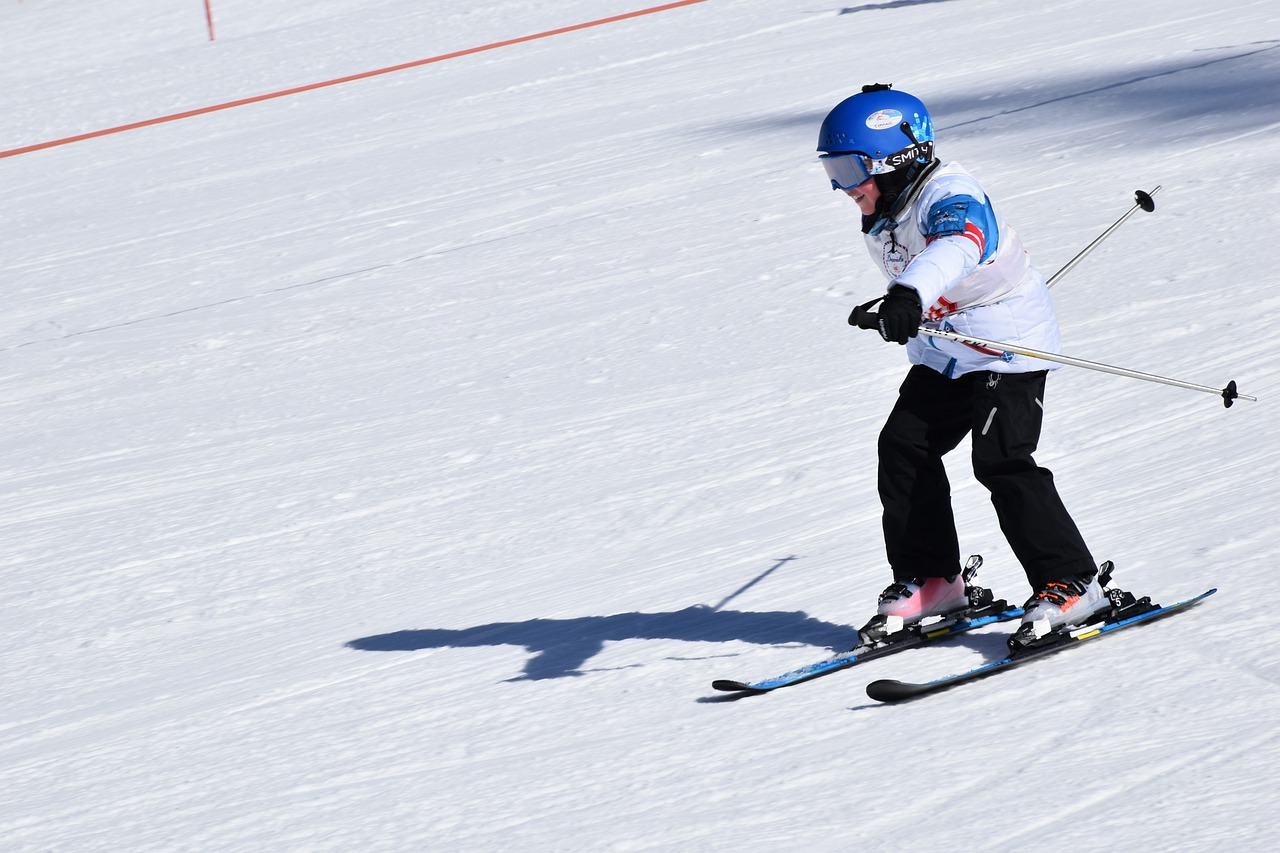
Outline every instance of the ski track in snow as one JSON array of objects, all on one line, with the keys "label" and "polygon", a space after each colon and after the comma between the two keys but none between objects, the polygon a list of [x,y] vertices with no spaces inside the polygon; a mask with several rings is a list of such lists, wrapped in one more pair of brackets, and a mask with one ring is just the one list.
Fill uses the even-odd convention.
[{"label": "ski track in snow", "polygon": [[[6,850],[908,850],[941,845],[1002,852],[1087,836],[1116,849],[1267,850],[1279,797],[1274,719],[1280,680],[1259,598],[1277,560],[1280,423],[1269,339],[1256,328],[1275,310],[1277,146],[1280,31],[1269,1],[1237,2],[1228,13],[1190,3],[969,0],[819,6],[710,2],[221,113],[0,160],[9,214],[0,236],[0,405],[9,417],[0,460],[5,698],[0,713],[0,837]],[[902,352],[844,324],[850,308],[880,291],[847,200],[825,190],[813,147],[821,116],[864,82],[894,82],[931,104],[943,154],[978,173],[1048,275],[1125,211],[1135,189],[1161,185],[1155,214],[1138,213],[1054,289],[1068,354],[1259,396],[1226,410],[1211,396],[1064,367],[1050,379],[1041,452],[1098,558],[1116,561],[1117,583],[1167,602],[1216,585],[1221,592],[1190,613],[913,704],[878,706],[862,690],[874,678],[926,679],[1000,654],[1000,626],[770,695],[726,702],[709,682],[774,674],[846,647],[884,582],[873,443],[905,368]],[[617,0],[485,5],[219,0],[211,45],[198,9],[131,0],[90,9],[31,0],[1,8],[2,150],[487,44],[640,9]],[[1026,584],[960,451],[950,465],[963,546],[986,557],[982,580],[1017,601]]]}]

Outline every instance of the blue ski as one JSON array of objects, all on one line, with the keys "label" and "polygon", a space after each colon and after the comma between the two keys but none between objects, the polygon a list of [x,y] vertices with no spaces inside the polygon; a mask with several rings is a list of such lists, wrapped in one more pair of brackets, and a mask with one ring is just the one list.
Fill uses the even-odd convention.
[{"label": "blue ski", "polygon": [[875,700],[888,703],[904,701],[948,689],[957,685],[1011,669],[1021,664],[1131,626],[1143,624],[1168,616],[1198,603],[1215,593],[1217,589],[1211,589],[1192,598],[1162,607],[1151,604],[1149,599],[1144,599],[1110,617],[1102,622],[1048,635],[1041,643],[1012,654],[1002,659],[959,673],[922,683],[912,683],[889,679],[874,681],[865,688],[868,696]]},{"label": "blue ski", "polygon": [[730,680],[714,680],[712,686],[715,690],[734,692],[761,693],[811,680],[880,657],[931,643],[990,624],[1018,618],[1024,613],[1021,607],[1009,607],[1006,602],[1000,601],[974,615],[951,622],[930,626],[909,628],[881,643],[864,650],[855,649],[799,668],[771,678],[753,682]]}]

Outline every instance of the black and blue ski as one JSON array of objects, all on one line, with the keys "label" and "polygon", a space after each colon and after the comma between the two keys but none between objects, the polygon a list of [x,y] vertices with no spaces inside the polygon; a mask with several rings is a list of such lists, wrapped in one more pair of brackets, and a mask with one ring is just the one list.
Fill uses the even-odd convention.
[{"label": "black and blue ski", "polygon": [[860,647],[764,680],[749,682],[730,680],[717,680],[712,683],[714,689],[722,691],[752,693],[762,693],[808,681],[874,659],[939,641],[990,624],[1018,618],[1024,613],[1021,607],[1010,607],[1004,600],[993,602],[977,610],[969,611],[951,621],[944,621],[927,627],[910,626],[873,645]]},{"label": "black and blue ski", "polygon": [[[975,584],[976,573],[984,561],[980,555],[972,555],[962,571],[968,602],[967,606],[926,624],[903,626],[901,618],[894,625],[890,616],[876,615],[859,632],[860,644],[851,650],[761,681],[747,682],[732,680],[717,680],[712,683],[713,688],[721,691],[757,694],[804,682],[878,658],[945,639],[986,625],[1021,617],[1023,608],[1011,607],[1003,600],[996,601],[991,591]],[[882,602],[895,593],[891,586],[881,597]]]},{"label": "black and blue ski", "polygon": [[[866,688],[867,695],[874,700],[889,703],[913,699],[951,688],[959,684],[1007,671],[1019,665],[1125,628],[1143,624],[1172,615],[1196,604],[1215,593],[1217,589],[1210,589],[1196,596],[1164,607],[1152,603],[1149,598],[1134,599],[1132,595],[1119,591],[1108,591],[1116,605],[1102,621],[1069,629],[1052,632],[1029,645],[1012,652],[1002,659],[959,673],[922,683],[911,683],[890,679],[873,681]],[[1117,602],[1117,595],[1124,599]]]}]

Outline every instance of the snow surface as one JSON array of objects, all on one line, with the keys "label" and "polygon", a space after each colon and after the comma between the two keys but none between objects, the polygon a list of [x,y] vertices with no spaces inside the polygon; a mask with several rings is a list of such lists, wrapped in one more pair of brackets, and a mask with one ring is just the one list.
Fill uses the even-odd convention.
[{"label": "snow surface", "polygon": [[[356,850],[1273,850],[1280,799],[1280,666],[1272,633],[1280,531],[1280,385],[1268,322],[1280,308],[1280,21],[1273,1],[917,0],[840,4],[714,0],[268,102],[0,160],[5,225],[0,231],[0,346],[3,701],[0,705],[0,847],[7,851]],[[853,204],[827,188],[813,152],[819,120],[840,99],[873,81],[893,82],[931,104],[943,154],[977,172],[1049,274],[1158,183],[1157,212],[1133,217],[1054,290],[1069,354],[1259,396],[1227,410],[1212,396],[1067,367],[1052,376],[1042,453],[1098,558],[1114,559],[1119,583],[1165,602],[1217,585],[1221,593],[1189,614],[914,704],[880,707],[863,696],[870,679],[939,675],[1000,653],[1002,627],[764,697],[721,701],[712,679],[765,677],[847,646],[886,580],[874,484],[874,439],[905,369],[902,351],[844,323],[851,307],[883,289],[859,242]],[[0,5],[0,151],[379,68],[645,8],[644,0],[447,3],[440,0],[215,0],[218,41],[208,42],[200,3],[27,1]],[[1027,586],[960,451],[951,465],[964,548],[986,555],[985,582],[1017,601]]]}]

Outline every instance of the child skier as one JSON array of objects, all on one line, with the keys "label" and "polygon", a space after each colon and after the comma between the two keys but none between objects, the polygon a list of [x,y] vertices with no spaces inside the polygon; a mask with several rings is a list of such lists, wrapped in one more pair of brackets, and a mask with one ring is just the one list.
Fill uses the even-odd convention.
[{"label": "child skier", "polygon": [[1032,264],[1015,231],[1003,220],[978,182],[959,165],[935,159],[933,123],[922,101],[878,83],[839,103],[822,122],[818,150],[833,189],[843,191],[858,204],[865,243],[889,282],[877,319],[883,340],[906,345],[911,366],[878,441],[878,489],[883,508],[883,535],[894,582],[880,595],[876,616],[862,629],[863,642],[873,642],[903,625],[964,609],[968,603],[943,456],[971,434],[973,474],[989,492],[1001,527],[1034,591],[1012,645],[1066,625],[1080,624],[1109,605],[1090,552],[1057,493],[1052,474],[1033,460],[1041,429],[1048,362],[916,334],[922,322],[976,337],[1050,351],[1058,349],[1060,334],[1044,277]]}]

